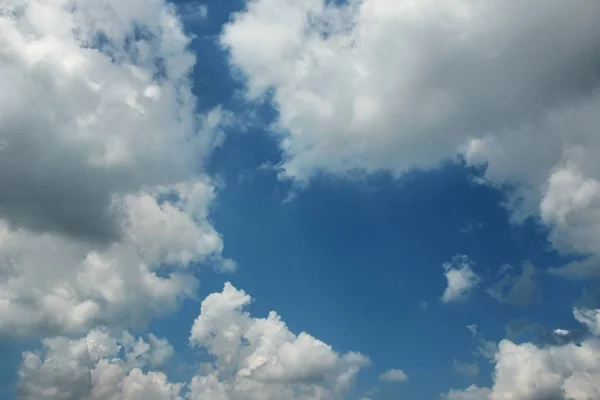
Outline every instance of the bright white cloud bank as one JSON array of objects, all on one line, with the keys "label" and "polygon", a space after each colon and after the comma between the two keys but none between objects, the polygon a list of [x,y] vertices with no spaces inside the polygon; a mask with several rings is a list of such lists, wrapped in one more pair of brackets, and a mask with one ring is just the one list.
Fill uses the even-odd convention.
[{"label": "bright white cloud bank", "polygon": [[[222,240],[206,218],[215,191],[209,179],[199,175],[205,157],[218,140],[219,109],[198,117],[188,75],[196,59],[187,49],[189,43],[173,10],[163,0],[5,0],[0,6],[0,177],[0,335],[82,333],[99,324],[141,324],[152,314],[172,310],[183,297],[194,296],[197,281],[185,268],[192,262],[213,261],[230,268],[234,264],[221,258]],[[162,273],[165,264],[172,268]]]},{"label": "bright white cloud bank", "polygon": [[122,333],[117,337],[110,335],[106,329],[94,329],[83,338],[75,340],[59,337],[44,339],[42,353],[25,352],[19,372],[18,395],[25,399],[66,399],[173,400],[185,398],[191,400],[227,400],[340,399],[349,387],[360,369],[370,363],[366,357],[357,353],[337,354],[331,347],[306,333],[293,334],[274,311],[266,318],[253,318],[242,309],[252,300],[249,296],[227,283],[222,292],[209,295],[202,303],[200,314],[191,328],[190,345],[205,348],[214,358],[214,363],[204,369],[205,374],[195,376],[189,384],[170,382],[164,373],[150,370],[164,364],[174,352],[166,341],[150,335],[147,340]]},{"label": "bright white cloud bank", "polygon": [[321,0],[249,0],[247,10],[238,14],[225,28],[220,41],[229,51],[231,64],[247,77],[248,97],[254,100],[272,89],[274,106],[280,111],[276,126],[284,156],[283,173],[303,182],[321,170],[342,176],[357,169],[366,171],[389,170],[396,176],[413,167],[431,167],[462,152],[471,165],[488,164],[486,177],[493,182],[519,185],[512,203],[516,217],[538,213],[552,230],[551,238],[557,249],[591,256],[587,261],[572,264],[560,272],[574,277],[600,274],[598,236],[600,232],[600,170],[595,159],[600,149],[600,79],[598,43],[600,36],[600,2],[581,0],[567,2],[560,0],[519,2],[454,0],[441,2],[433,0],[352,0],[343,6]]}]

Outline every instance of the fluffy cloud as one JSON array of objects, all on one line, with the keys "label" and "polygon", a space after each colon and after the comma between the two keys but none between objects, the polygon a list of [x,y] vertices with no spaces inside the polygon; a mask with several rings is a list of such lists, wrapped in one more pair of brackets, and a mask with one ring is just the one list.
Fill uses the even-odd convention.
[{"label": "fluffy cloud", "polygon": [[574,308],[574,316],[577,321],[585,325],[587,329],[595,335],[600,337],[600,309],[588,309]]},{"label": "fluffy cloud", "polygon": [[600,274],[600,248],[596,239],[600,233],[600,170],[595,159],[600,147],[599,134],[600,83],[598,43],[600,36],[600,4],[583,0],[572,3],[559,0],[522,2],[451,0],[441,4],[433,0],[353,0],[341,3],[322,0],[250,0],[246,10],[236,15],[224,30],[220,41],[229,52],[231,64],[247,78],[248,99],[255,100],[268,93],[279,113],[275,127],[284,156],[283,174],[304,182],[321,170],[343,176],[358,169],[367,172],[387,170],[398,176],[412,167],[429,168],[462,152],[470,165],[487,165],[486,179],[493,184],[511,184],[514,188],[510,203],[516,219],[537,213],[552,230],[551,240],[559,250],[591,256],[558,272],[578,277]]},{"label": "fluffy cloud", "polygon": [[[222,42],[229,50],[232,64],[246,73],[250,96],[258,96],[271,88],[275,89],[274,102],[280,112],[279,126],[285,130],[282,144],[287,156],[285,167],[287,174],[304,178],[320,168],[335,172],[356,168],[371,170],[384,168],[399,172],[414,165],[428,166],[439,161],[440,157],[451,157],[469,138],[534,123],[547,111],[589,91],[597,77],[595,45],[600,29],[595,24],[599,5],[581,2],[571,6],[560,1],[507,5],[496,0],[473,3],[465,0],[453,0],[440,7],[436,1],[355,0],[343,5],[317,0],[290,1],[250,0],[246,11],[238,15],[223,31]],[[561,27],[549,28],[560,21]]]},{"label": "fluffy cloud", "polygon": [[250,302],[250,297],[227,283],[222,292],[209,295],[202,303],[201,312],[191,329],[190,344],[195,347],[200,346],[214,357],[214,363],[205,366],[204,373],[193,377],[189,384],[171,383],[164,373],[153,370],[164,365],[173,354],[173,348],[165,341],[150,334],[146,339],[134,337],[126,332],[114,337],[104,328],[93,330],[79,340],[62,337],[47,338],[42,341],[43,349],[39,352],[25,352],[19,372],[18,396],[27,399],[153,400],[180,400],[185,396],[189,400],[268,400],[295,399],[300,400],[339,399],[352,383],[359,370],[370,362],[367,358],[357,353],[338,354],[328,345],[305,333],[297,335],[290,332],[274,311],[265,319],[251,317],[241,309]]},{"label": "fluffy cloud", "polygon": [[442,301],[445,303],[455,302],[465,298],[470,292],[474,288],[481,282],[481,278],[471,269],[471,263],[466,256],[455,256],[452,261],[443,265],[447,282],[447,286],[442,296]]},{"label": "fluffy cloud", "polygon": [[408,377],[404,371],[400,369],[391,369],[379,375],[379,380],[386,382],[402,382],[407,381]]},{"label": "fluffy cloud", "polygon": [[341,355],[337,353],[328,345],[304,332],[297,335],[289,331],[286,325],[274,311],[266,318],[254,318],[242,309],[252,301],[246,293],[227,283],[222,292],[209,295],[202,303],[200,315],[193,324],[189,342],[194,346],[203,346],[215,359],[215,371],[207,375],[194,378],[191,387],[192,399],[293,399],[337,398],[349,387],[360,368],[369,364],[369,360],[361,354],[352,352]]},{"label": "fluffy cloud", "polygon": [[125,331],[120,339],[113,336],[105,329],[94,329],[83,338],[75,340],[64,337],[47,338],[42,341],[44,349],[39,353],[29,352],[23,353],[23,361],[18,373],[20,379],[17,389],[17,396],[24,399],[55,399],[68,400],[72,399],[109,400],[140,400],[144,399],[161,400],[180,400],[179,394],[183,385],[178,383],[170,383],[164,374],[159,372],[143,372],[141,368],[148,366],[159,367],[165,362],[173,351],[169,344],[163,339],[159,339],[151,335],[146,342],[143,338],[134,338]]},{"label": "fluffy cloud", "polygon": [[[583,400],[600,398],[600,339],[596,337],[589,337],[576,344],[571,342],[563,344],[540,347],[531,343],[517,344],[508,340],[504,340],[499,343],[495,359],[494,385],[491,389],[471,387],[463,391],[449,391],[447,399],[497,400],[504,399],[522,400],[545,399],[568,400],[566,399]],[[594,317],[599,311],[587,311],[588,318],[582,317],[581,311],[575,310],[575,318],[586,323],[595,322]],[[592,331],[595,325],[589,324]]]},{"label": "fluffy cloud", "polygon": [[149,315],[173,309],[181,298],[193,296],[197,282],[184,268],[191,262],[215,261],[230,269],[234,264],[221,258],[222,240],[206,218],[215,191],[209,179],[199,176],[204,159],[219,139],[220,110],[198,116],[188,76],[195,61],[172,6],[161,0],[104,0],[91,2],[80,0],[6,0],[0,6],[0,155],[0,261],[0,335],[84,332],[97,324],[143,323]]}]

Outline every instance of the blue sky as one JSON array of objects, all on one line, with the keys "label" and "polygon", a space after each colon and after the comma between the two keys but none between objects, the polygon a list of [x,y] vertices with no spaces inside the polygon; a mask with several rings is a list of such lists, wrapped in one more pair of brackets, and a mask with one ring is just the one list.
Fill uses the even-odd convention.
[{"label": "blue sky", "polygon": [[[460,0],[435,10],[429,0],[419,5],[372,0],[341,2],[269,0],[175,1],[173,9],[156,0],[143,13],[138,0],[101,2],[119,18],[105,21],[106,15],[94,8],[71,11],[34,0],[27,4],[30,14],[12,11],[30,25],[5,25],[6,32],[25,37],[28,27],[58,54],[45,65],[33,50],[13,50],[19,64],[12,102],[39,101],[0,127],[0,151],[15,150],[5,166],[18,178],[0,177],[15,196],[0,199],[2,274],[8,283],[0,289],[7,322],[0,325],[0,382],[2,398],[179,399],[373,399],[524,400],[538,398],[579,399],[600,397],[599,316],[597,298],[600,175],[594,165],[600,121],[593,111],[598,102],[598,60],[591,50],[600,33],[592,5],[578,2],[566,11],[560,2],[536,2],[522,8],[489,0],[480,9]],[[92,55],[55,21],[74,16],[79,28],[107,23],[107,42],[118,56]],[[280,340],[268,332],[289,332],[275,323],[256,343],[251,334],[274,309],[294,335],[304,331],[316,338],[304,350],[292,335],[272,351],[260,346]],[[246,314],[226,307],[226,289],[214,302],[226,281],[253,297]],[[135,51],[119,47],[120,33],[137,24],[151,33]],[[105,361],[121,372],[119,384],[93,381]],[[124,330],[145,338],[148,348],[140,351],[120,336]],[[108,239],[91,236],[121,222],[122,233]],[[100,229],[74,229],[72,221],[84,215]],[[41,167],[25,163],[19,151],[41,154]],[[407,378],[385,380],[384,372],[401,369]],[[10,78],[14,67],[0,59],[0,73]],[[27,142],[12,134],[15,125],[33,139]],[[360,352],[365,360],[345,361],[347,352]],[[299,357],[287,359],[286,346],[297,346]],[[167,375],[163,383],[148,383],[153,373]],[[274,369],[251,367],[257,356]],[[52,87],[32,65],[59,82]],[[565,25],[556,32],[547,30],[559,19]],[[49,141],[37,126],[50,126]],[[196,382],[215,376],[215,386]],[[241,347],[230,348],[239,330]],[[353,367],[349,386],[340,383]],[[74,349],[87,342],[84,356]],[[321,341],[332,347],[318,353]],[[111,354],[112,340],[121,347]],[[150,333],[169,342],[155,342]],[[524,361],[510,364],[521,353]],[[519,381],[510,371],[527,377]],[[74,199],[62,207],[60,199]]]}]

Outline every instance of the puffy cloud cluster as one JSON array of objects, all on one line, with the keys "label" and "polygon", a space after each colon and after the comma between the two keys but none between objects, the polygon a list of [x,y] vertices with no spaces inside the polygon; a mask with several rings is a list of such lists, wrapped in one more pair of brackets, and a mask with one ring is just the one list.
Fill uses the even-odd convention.
[{"label": "puffy cloud cluster", "polygon": [[199,117],[188,76],[195,61],[173,7],[162,0],[6,0],[0,6],[0,184],[3,189],[0,198],[0,335],[56,334],[82,332],[100,324],[143,323],[149,315],[173,309],[181,298],[193,296],[197,282],[191,273],[181,270],[193,262],[213,261],[231,269],[232,263],[221,258],[223,242],[206,217],[215,191],[209,179],[201,176],[203,160],[218,141],[221,113],[218,109]]},{"label": "puffy cloud cluster", "polygon": [[[195,295],[197,280],[185,269],[190,261],[202,261],[212,256],[217,256],[222,246],[221,239],[206,219],[205,210],[199,214],[187,208],[205,207],[213,196],[211,186],[203,182],[196,182],[176,190],[179,197],[185,190],[193,194],[190,198],[180,197],[178,201],[160,203],[158,194],[143,193],[124,196],[122,211],[127,217],[121,240],[100,247],[96,244],[49,233],[40,234],[23,229],[11,229],[6,222],[0,222],[0,243],[2,255],[2,273],[5,278],[0,284],[0,297],[2,301],[3,318],[0,322],[0,333],[14,335],[53,332],[84,332],[97,324],[143,324],[149,315],[174,309],[182,297]],[[160,274],[162,265],[173,265],[176,271]]]},{"label": "puffy cloud cluster", "polygon": [[178,400],[185,398],[192,400],[227,400],[340,399],[361,368],[370,362],[367,358],[357,353],[338,354],[328,345],[305,333],[297,335],[290,332],[283,321],[273,312],[266,318],[254,318],[242,310],[250,301],[250,297],[228,283],[220,293],[213,293],[202,302],[200,314],[193,325],[190,337],[191,346],[200,346],[214,356],[214,363],[204,368],[204,373],[193,377],[188,385],[170,382],[164,373],[150,370],[163,366],[173,354],[173,348],[164,340],[149,334],[147,340],[135,338],[126,332],[115,338],[105,329],[94,329],[83,338],[75,340],[64,337],[43,339],[43,349],[40,353],[28,352],[24,353],[19,375],[18,395],[24,399],[48,399],[133,400],[137,399]]},{"label": "puffy cloud cluster", "polygon": [[452,261],[443,265],[447,282],[447,286],[442,296],[442,302],[447,303],[458,301],[463,299],[481,282],[481,278],[472,270],[470,260],[465,256],[455,256]]},{"label": "puffy cloud cluster", "polygon": [[328,399],[339,398],[350,385],[360,368],[369,364],[369,359],[358,353],[351,352],[341,355],[337,353],[328,345],[304,332],[297,335],[291,332],[275,312],[271,312],[267,318],[254,318],[242,309],[252,300],[244,291],[238,289],[227,283],[222,292],[209,295],[202,303],[200,315],[193,324],[189,342],[194,346],[203,346],[215,359],[215,371],[205,376],[194,378],[191,385],[191,399],[225,399],[232,400],[273,399]]},{"label": "puffy cloud cluster", "polygon": [[165,374],[158,372],[143,372],[142,368],[149,366],[156,368],[162,366],[174,352],[171,346],[163,339],[150,335],[147,342],[142,338],[133,338],[127,331],[118,338],[114,337],[105,329],[93,329],[83,338],[74,340],[63,337],[46,338],[42,342],[44,347],[40,353],[29,352],[23,353],[23,361],[18,373],[20,379],[17,391],[19,398],[36,400],[46,399],[77,400],[81,399],[100,400],[132,400],[136,399],[169,400],[180,399],[179,394],[183,385],[178,383],[170,383]]},{"label": "puffy cloud cluster", "polygon": [[[495,362],[494,384],[491,389],[472,386],[463,391],[451,390],[446,397],[450,400],[498,400],[502,399],[523,400],[545,399],[568,400],[584,400],[600,398],[600,340],[596,335],[585,339],[578,344],[572,342],[542,347],[529,343],[517,344],[505,339],[499,343],[497,352],[494,358]],[[592,333],[597,334],[596,327],[598,310],[576,310],[574,314],[576,319],[586,324]]]},{"label": "puffy cloud cluster", "polygon": [[283,174],[304,181],[321,171],[342,175],[358,170],[369,172],[387,169],[397,176],[412,167],[429,168],[461,153],[471,165],[487,165],[486,179],[495,184],[509,184],[516,187],[510,202],[517,218],[537,214],[551,229],[551,240],[559,250],[587,255],[588,259],[571,264],[558,272],[571,276],[600,275],[598,237],[600,233],[600,170],[595,159],[600,147],[600,77],[598,43],[600,39],[600,3],[587,1],[566,2],[559,0],[521,2],[453,0],[441,3],[434,0],[352,0],[344,3],[321,0],[250,0],[245,11],[237,14],[224,30],[220,41],[229,51],[231,64],[247,78],[248,97],[255,100],[268,93],[279,113],[275,126],[284,155]]},{"label": "puffy cloud cluster", "polygon": [[214,365],[187,384],[171,382],[160,368],[174,352],[166,341],[150,335],[144,340],[125,333],[113,336],[114,329],[144,324],[151,315],[175,309],[182,297],[194,297],[198,283],[189,266],[207,261],[229,271],[236,265],[220,256],[224,243],[209,221],[208,213],[215,194],[211,180],[202,173],[204,160],[220,139],[221,110],[197,116],[189,75],[195,61],[173,6],[162,0],[7,0],[0,5],[0,184],[4,188],[0,201],[0,336],[45,335],[40,352],[25,352],[19,371],[18,397],[25,399],[80,399],[101,400],[168,399],[339,399],[369,360],[359,353],[338,354],[328,345],[307,334],[294,335],[274,311],[266,318],[251,318],[243,309],[251,299],[230,285],[205,299],[190,336],[191,345],[204,347],[214,358]]}]

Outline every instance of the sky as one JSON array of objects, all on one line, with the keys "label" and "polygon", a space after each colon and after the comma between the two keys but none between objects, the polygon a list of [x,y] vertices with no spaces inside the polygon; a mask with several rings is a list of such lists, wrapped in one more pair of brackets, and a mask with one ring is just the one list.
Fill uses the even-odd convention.
[{"label": "sky", "polygon": [[541,400],[600,400],[600,171],[596,162],[600,146],[600,2],[541,0],[508,3],[500,0],[214,0],[192,1],[140,0],[4,0],[0,6],[0,368],[1,399],[128,400]]}]

